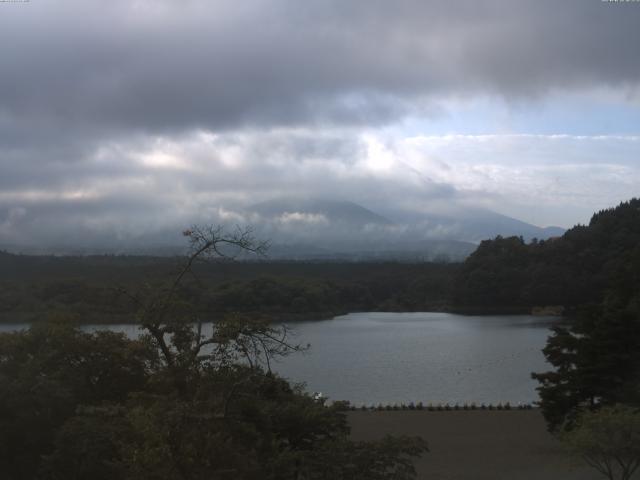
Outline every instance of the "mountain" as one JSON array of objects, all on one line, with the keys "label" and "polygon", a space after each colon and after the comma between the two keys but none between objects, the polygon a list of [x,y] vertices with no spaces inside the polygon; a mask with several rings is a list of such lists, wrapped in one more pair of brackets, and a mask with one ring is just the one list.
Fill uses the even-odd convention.
[{"label": "mountain", "polygon": [[362,227],[368,225],[392,225],[392,221],[364,207],[353,202],[339,200],[284,197],[259,203],[252,206],[248,209],[266,218],[280,220],[288,218],[294,219],[296,215],[308,215],[311,220],[315,215],[318,221],[326,220],[332,223],[339,223],[357,227]]},{"label": "mountain", "polygon": [[463,224],[469,240],[476,241],[480,241],[500,235],[505,237],[510,236],[521,236],[528,241],[534,238],[543,239],[562,235],[566,230],[559,227],[540,227],[485,209],[469,209],[466,213],[460,220]]},{"label": "mountain", "polygon": [[522,236],[524,240],[529,241],[534,238],[545,239],[563,235],[566,230],[560,227],[539,227],[505,215],[486,209],[451,205],[444,211],[435,212],[427,210],[422,212],[408,211],[386,211],[382,213],[400,223],[412,225],[432,237],[448,238],[477,244],[483,240],[494,238],[498,235],[505,237],[514,236]]},{"label": "mountain", "polygon": [[[232,211],[221,207],[211,216],[191,220],[199,224],[250,225],[254,228],[256,238],[270,240],[269,258],[278,259],[317,260],[339,260],[460,261],[466,258],[482,240],[497,237],[522,236],[525,241],[561,236],[564,230],[556,227],[542,228],[484,209],[448,205],[429,208],[426,204],[422,210],[388,210],[383,202],[374,209],[348,200],[333,198],[306,198],[288,196],[276,198]],[[185,245],[180,233],[185,225],[171,227],[167,226],[137,235],[121,236],[107,231],[81,238],[71,237],[64,243],[10,245],[0,243],[0,248],[17,253],[71,255],[124,254],[170,256],[184,253]]]},{"label": "mountain", "polygon": [[281,197],[257,204],[248,208],[245,214],[257,227],[257,233],[272,240],[271,258],[366,260],[375,259],[416,260],[462,260],[472,252],[480,241],[497,236],[521,236],[528,241],[533,238],[544,239],[562,234],[564,230],[556,227],[542,228],[488,210],[457,208],[451,207],[444,213],[393,211],[378,212],[353,202],[339,199]]},{"label": "mountain", "polygon": [[263,222],[294,223],[314,225],[355,230],[367,227],[372,231],[377,227],[383,227],[388,231],[411,231],[421,237],[442,240],[454,240],[475,243],[497,236],[521,236],[527,241],[534,238],[543,239],[562,235],[566,230],[560,227],[539,227],[486,209],[451,206],[443,213],[400,211],[377,212],[351,201],[309,198],[282,197],[257,204],[248,208],[248,212],[258,215]]}]

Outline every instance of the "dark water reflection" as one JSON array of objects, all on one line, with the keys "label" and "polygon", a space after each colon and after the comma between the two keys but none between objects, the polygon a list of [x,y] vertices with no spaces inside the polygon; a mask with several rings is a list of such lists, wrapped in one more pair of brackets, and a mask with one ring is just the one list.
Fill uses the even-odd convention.
[{"label": "dark water reflection", "polygon": [[[309,390],[321,392],[332,399],[346,399],[358,404],[405,402],[458,402],[495,403],[508,401],[513,404],[536,401],[535,382],[530,379],[530,372],[548,369],[541,351],[549,334],[549,328],[557,319],[528,316],[468,316],[440,313],[355,313],[328,320],[293,324],[297,342],[313,345],[307,354],[290,356],[275,364],[274,369],[284,376],[296,382],[306,381]],[[135,337],[140,332],[135,325],[114,325],[107,327]],[[22,328],[25,324],[1,325],[0,330]]]}]

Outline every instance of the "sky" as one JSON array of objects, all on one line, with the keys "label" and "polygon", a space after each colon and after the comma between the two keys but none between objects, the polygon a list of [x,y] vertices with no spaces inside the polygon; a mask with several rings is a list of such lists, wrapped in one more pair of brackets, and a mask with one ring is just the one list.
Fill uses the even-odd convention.
[{"label": "sky", "polygon": [[34,0],[0,3],[0,243],[31,244],[129,238],[198,223],[238,222],[249,205],[280,196],[315,196],[351,200],[374,210],[383,207],[420,214],[451,206],[487,208],[540,226],[585,224],[595,210],[610,207],[640,194],[640,2],[615,2],[596,0],[446,0],[348,0],[180,0]]}]

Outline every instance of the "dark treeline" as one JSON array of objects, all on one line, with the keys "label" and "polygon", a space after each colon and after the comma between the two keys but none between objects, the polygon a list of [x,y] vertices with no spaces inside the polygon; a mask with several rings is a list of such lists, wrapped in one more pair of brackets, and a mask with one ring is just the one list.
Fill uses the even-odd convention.
[{"label": "dark treeline", "polygon": [[[194,266],[194,274],[184,281],[179,294],[194,305],[205,315],[213,317],[230,312],[255,312],[287,319],[321,318],[351,311],[376,310],[400,311],[443,310],[450,308],[452,286],[459,264],[382,262],[378,263],[286,262],[225,262],[204,263]],[[66,257],[13,255],[0,253],[0,318],[7,320],[40,318],[43,313],[54,311],[77,313],[87,322],[132,321],[136,306],[119,290],[139,291],[162,284],[176,272],[183,260],[176,258],[112,256]]]},{"label": "dark treeline", "polygon": [[[426,444],[419,438],[390,438],[371,443],[351,442],[343,404],[330,406],[270,372],[270,359],[305,349],[287,342],[287,327],[278,327],[252,314],[277,315],[356,310],[469,309],[504,311],[548,305],[568,306],[568,322],[555,326],[544,350],[551,370],[532,374],[539,382],[540,405],[550,430],[578,433],[585,415],[623,406],[636,414],[640,401],[640,200],[636,199],[595,214],[588,226],[576,226],[560,238],[528,243],[516,237],[484,241],[463,265],[379,263],[196,263],[179,273],[186,260],[128,257],[55,258],[0,255],[1,308],[9,319],[20,312],[44,319],[53,311],[74,310],[84,322],[93,320],[92,313],[138,319],[146,334],[134,340],[110,332],[84,333],[67,319],[36,323],[28,331],[0,334],[0,462],[8,479],[110,478],[133,479],[216,478],[415,479],[412,459],[426,451]],[[192,328],[200,312],[227,313],[205,332]]]},{"label": "dark treeline", "polygon": [[512,237],[483,241],[476,250],[464,263],[456,279],[453,295],[453,303],[458,306],[480,309],[490,309],[511,308],[526,311],[537,306],[561,305],[572,309],[588,303],[597,303],[603,300],[607,290],[621,275],[625,275],[625,269],[640,253],[640,200],[634,199],[615,208],[604,210],[594,214],[588,226],[577,226],[569,230],[561,237],[525,243],[522,238]]},{"label": "dark treeline", "polygon": [[573,432],[580,439],[582,420],[602,410],[604,420],[611,421],[606,415],[630,407],[634,412],[640,405],[640,274],[640,199],[633,199],[616,207],[595,213],[587,226],[577,226],[569,230],[561,237],[527,244],[519,237],[501,238],[484,241],[460,268],[454,281],[452,303],[461,311],[527,311],[536,307],[563,306],[566,323],[554,327],[543,351],[552,369],[531,374],[539,383],[540,406],[551,431]]},{"label": "dark treeline", "polygon": [[111,331],[84,332],[65,316],[33,324],[29,329],[0,334],[0,465],[3,480],[211,480],[302,480],[412,480],[417,475],[411,460],[427,451],[427,443],[419,437],[390,437],[371,442],[352,441],[346,415],[347,403],[327,404],[325,398],[310,394],[271,371],[272,361],[307,348],[292,342],[288,328],[240,314],[229,315],[212,325],[193,328],[198,316],[193,306],[178,291],[191,275],[195,259],[218,254],[220,245],[232,243],[245,250],[255,249],[252,237],[228,235],[221,229],[188,232],[192,249],[179,272],[164,285],[152,287],[141,294],[128,292],[137,305],[137,317],[145,333],[135,340]]},{"label": "dark treeline", "polygon": [[[474,253],[462,264],[379,262],[274,262],[270,261],[202,263],[194,267],[194,275],[184,282],[180,293],[204,314],[213,317],[230,312],[257,312],[283,319],[321,318],[352,311],[455,311],[465,313],[529,313],[534,307],[563,306],[571,310],[583,304],[602,302],[607,289],[638,252],[640,241],[639,201],[634,199],[617,207],[594,214],[588,226],[575,226],[561,237],[527,243],[520,237],[498,238],[482,242]],[[43,312],[60,311],[77,313],[87,322],[130,321],[135,310],[128,297],[119,293],[120,288],[136,291],[157,286],[176,273],[182,258],[119,256],[60,257],[13,255],[0,252],[0,318],[5,320],[39,318]]]},{"label": "dark treeline", "polygon": [[[602,421],[614,421],[608,416],[612,411],[616,422],[622,422],[624,409],[615,414],[617,407],[628,406],[635,412],[640,405],[640,298],[640,199],[634,199],[615,208],[595,213],[588,227],[576,227],[550,245],[533,245],[525,247],[530,262],[522,264],[525,272],[537,269],[556,269],[560,276],[574,275],[561,282],[558,278],[548,280],[560,293],[542,290],[538,302],[557,300],[573,308],[569,309],[568,324],[555,326],[543,352],[554,370],[532,374],[539,383],[540,404],[550,430],[580,430],[584,419],[599,411],[603,412]],[[530,291],[535,285],[532,279],[526,279],[514,293]],[[582,434],[578,431],[575,438],[579,439]]]}]

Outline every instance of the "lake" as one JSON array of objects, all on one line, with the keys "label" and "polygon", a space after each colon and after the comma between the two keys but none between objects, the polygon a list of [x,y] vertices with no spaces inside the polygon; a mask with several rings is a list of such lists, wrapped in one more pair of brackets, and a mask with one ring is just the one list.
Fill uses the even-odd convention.
[{"label": "lake", "polygon": [[[530,377],[530,372],[550,369],[541,352],[550,333],[549,328],[558,318],[526,316],[467,316],[433,312],[397,313],[351,313],[328,320],[292,324],[298,343],[311,343],[311,348],[307,353],[290,356],[273,365],[275,371],[295,382],[305,381],[309,391],[319,392],[333,400],[348,400],[355,404],[402,403],[415,402],[434,403],[530,403],[537,400],[536,383]],[[88,326],[87,329],[108,328],[135,336],[139,329],[134,325],[111,325],[107,327]],[[15,330],[26,325],[0,325],[0,331]]]}]

